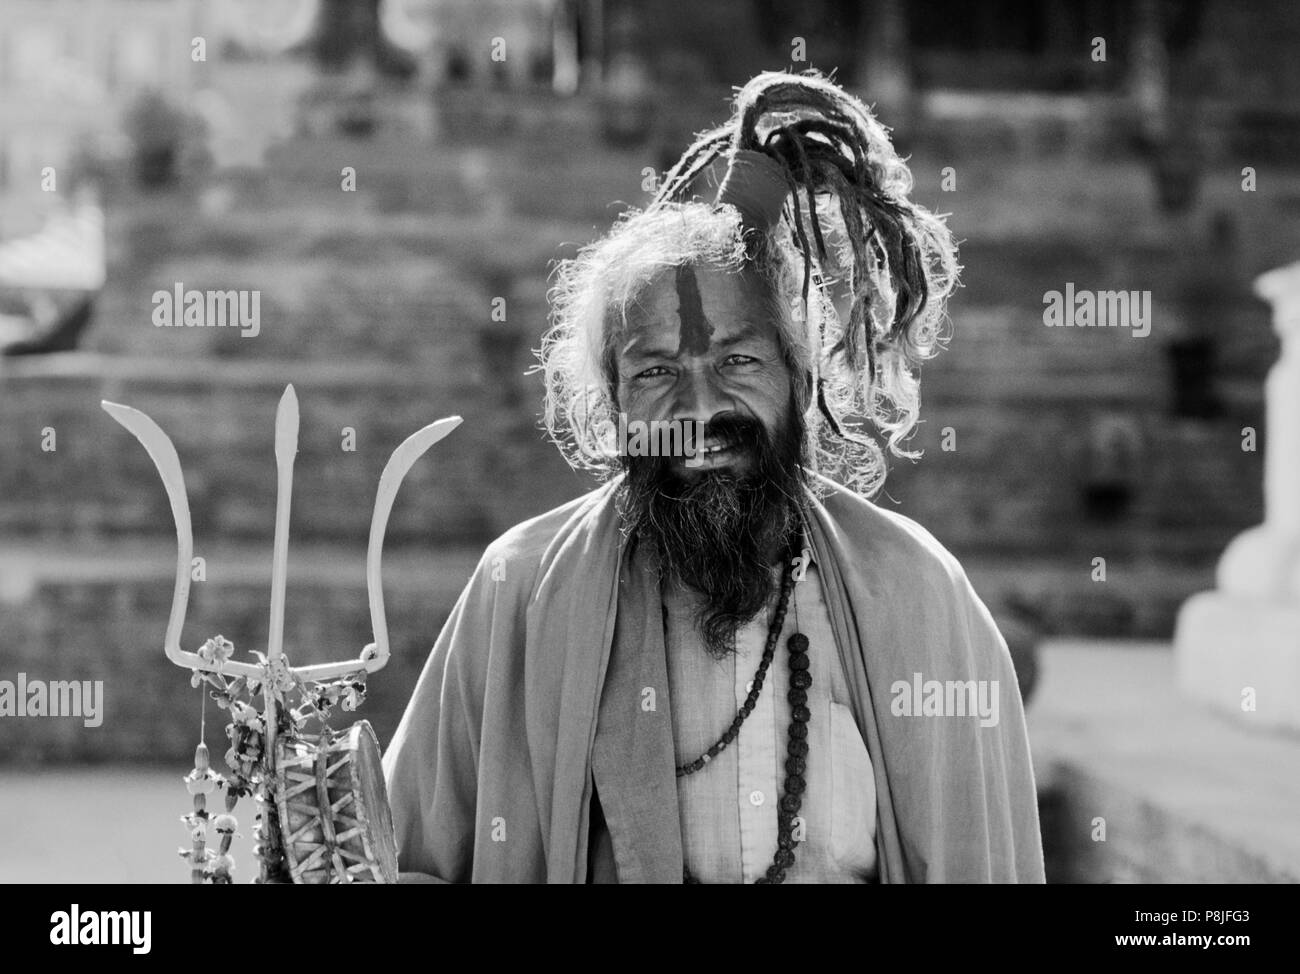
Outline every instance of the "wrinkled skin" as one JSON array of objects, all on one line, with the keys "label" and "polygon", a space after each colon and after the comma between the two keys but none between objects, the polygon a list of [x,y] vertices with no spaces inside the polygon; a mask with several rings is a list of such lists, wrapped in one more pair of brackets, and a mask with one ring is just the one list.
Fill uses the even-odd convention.
[{"label": "wrinkled skin", "polygon": [[730,650],[734,630],[762,610],[772,589],[770,566],[783,556],[795,522],[803,460],[803,425],[793,405],[792,381],[770,305],[750,273],[689,266],[667,269],[648,284],[629,311],[617,344],[617,400],[629,423],[672,420],[704,424],[703,454],[688,466],[686,457],[625,456],[624,512],[637,539],[652,544],[666,577],[695,589],[704,599],[697,622],[708,651],[719,656]]}]

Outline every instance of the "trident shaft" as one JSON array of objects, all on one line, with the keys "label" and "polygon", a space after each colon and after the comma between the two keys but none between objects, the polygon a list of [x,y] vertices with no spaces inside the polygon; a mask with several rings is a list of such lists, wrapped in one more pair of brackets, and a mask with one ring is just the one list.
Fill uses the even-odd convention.
[{"label": "trident shaft", "polygon": [[[149,416],[134,408],[107,401],[100,403],[106,412],[140,441],[157,467],[168,496],[176,528],[178,546],[175,586],[165,641],[166,656],[183,668],[265,680],[268,753],[274,754],[275,705],[268,677],[282,663],[285,598],[287,578],[288,534],[294,457],[297,451],[299,412],[294,387],[288,384],[277,408],[275,439],[277,470],[277,503],[272,566],[272,589],[267,654],[268,665],[207,659],[180,646],[188,605],[193,549],[192,523],[181,465],[171,440]],[[392,453],[381,475],[371,523],[366,566],[367,587],[374,641],[365,647],[359,659],[285,668],[304,682],[321,682],[361,672],[374,673],[387,663],[390,651],[383,597],[381,561],[384,536],[396,493],[410,468],[424,453],[463,422],[457,415],[429,424],[409,437]]]}]

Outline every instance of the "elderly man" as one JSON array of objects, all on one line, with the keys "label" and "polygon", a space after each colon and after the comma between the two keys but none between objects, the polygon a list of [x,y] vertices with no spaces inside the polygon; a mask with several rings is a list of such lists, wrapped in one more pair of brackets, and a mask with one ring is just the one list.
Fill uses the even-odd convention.
[{"label": "elderly man", "polygon": [[[917,363],[936,350],[958,267],[945,225],[908,199],[910,174],[862,103],[818,75],[763,74],[740,90],[732,119],[687,150],[647,210],[626,214],[609,234],[560,267],[540,359],[546,382],[546,426],[570,461],[608,475],[601,488],[512,529],[489,546],[439,637],[384,761],[402,867],[409,877],[455,882],[1042,882],[1042,850],[1022,703],[1006,645],[955,559],[917,524],[869,502],[884,480],[885,450],[849,416],[865,417],[895,455],[918,420]],[[631,441],[627,429],[674,434]]]}]

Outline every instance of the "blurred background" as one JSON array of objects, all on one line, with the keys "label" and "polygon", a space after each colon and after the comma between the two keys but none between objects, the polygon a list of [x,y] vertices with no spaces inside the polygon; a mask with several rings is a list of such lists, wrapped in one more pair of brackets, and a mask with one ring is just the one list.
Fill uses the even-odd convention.
[{"label": "blurred background", "polygon": [[[1300,10],[1288,0],[996,0],[804,0],[0,0],[0,678],[104,680],[104,724],[90,730],[74,719],[0,718],[0,881],[186,881],[174,853],[198,724],[198,694],[162,653],[175,555],[172,515],[148,455],[98,408],[105,398],[148,412],[174,440],[184,469],[204,576],[192,586],[186,646],[222,632],[243,652],[265,647],[275,491],[272,423],[284,384],[294,382],[303,410],[292,519],[286,652],[295,663],[353,657],[370,638],[363,560],[374,490],[391,449],[426,422],[459,413],[466,423],[411,471],[390,520],[385,571],[394,660],[372,679],[364,715],[387,742],[438,630],[485,544],[510,526],[590,489],[539,433],[540,377],[526,373],[546,323],[549,266],[605,230],[624,206],[642,204],[697,130],[726,119],[731,91],[759,70],[823,69],[874,106],[914,171],[918,201],[949,216],[966,270],[952,306],[952,347],[923,369],[922,462],[895,461],[880,503],[917,519],[959,557],[1011,643],[1029,705],[1053,880],[1300,878],[1300,825],[1280,812],[1249,820],[1169,776],[1160,748],[1186,738],[1184,719],[1219,743],[1238,731],[1175,697],[1157,705],[1143,680],[1163,681],[1180,604],[1215,585],[1215,563],[1231,538],[1263,519],[1265,377],[1280,348],[1255,277],[1300,257]],[[1070,283],[1081,289],[1150,291],[1152,330],[1044,328],[1043,296]],[[183,288],[260,290],[261,329],[154,327],[152,294]],[[1220,756],[1273,780],[1297,752],[1294,736]],[[1120,755],[1158,757],[1110,781]],[[89,807],[99,826],[93,856],[81,841]],[[1132,823],[1099,843],[1095,819]],[[1243,448],[1244,428],[1260,431],[1260,447]],[[250,877],[249,839],[235,846]]]}]

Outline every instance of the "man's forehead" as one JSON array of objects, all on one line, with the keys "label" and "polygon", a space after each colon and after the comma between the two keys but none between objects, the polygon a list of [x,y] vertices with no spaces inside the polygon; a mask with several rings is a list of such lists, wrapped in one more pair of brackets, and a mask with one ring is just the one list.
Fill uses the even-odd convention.
[{"label": "man's forehead", "polygon": [[682,287],[687,281],[691,282],[708,304],[731,303],[757,306],[762,303],[761,285],[753,270],[722,268],[707,263],[671,266],[658,269],[639,291],[635,300],[629,304],[629,319],[636,311],[644,315],[666,311],[675,312]]},{"label": "man's forehead", "polygon": [[752,273],[724,270],[707,265],[697,266],[663,268],[639,293],[636,300],[628,303],[621,331],[625,348],[638,348],[657,339],[673,339],[674,348],[699,352],[710,346],[751,338],[775,338],[777,327],[769,303],[764,300],[761,286]]}]

